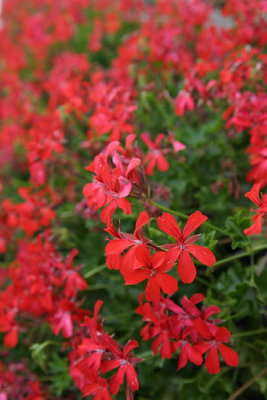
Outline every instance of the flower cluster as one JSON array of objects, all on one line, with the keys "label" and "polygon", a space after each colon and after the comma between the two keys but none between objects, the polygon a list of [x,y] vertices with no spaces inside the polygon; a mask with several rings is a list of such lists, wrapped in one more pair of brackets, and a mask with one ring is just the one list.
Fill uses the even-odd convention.
[{"label": "flower cluster", "polygon": [[53,332],[57,335],[62,331],[63,336],[67,338],[73,336],[73,328],[74,322],[80,321],[87,312],[78,307],[77,291],[87,289],[87,283],[73,266],[72,262],[78,251],[75,248],[70,254],[65,262],[57,252],[49,237],[49,231],[46,231],[43,238],[41,235],[37,236],[34,242],[20,241],[16,259],[10,265],[6,273],[4,278],[10,280],[10,284],[1,291],[0,298],[0,330],[5,333],[4,341],[4,345],[12,348],[16,346],[18,341],[18,333],[23,332],[33,324],[42,323],[43,318],[51,325]]},{"label": "flower cluster", "polygon": [[227,365],[234,367],[238,365],[238,356],[235,351],[224,344],[229,342],[231,334],[227,328],[217,325],[223,321],[216,319],[210,319],[213,315],[220,312],[219,308],[215,306],[203,306],[201,310],[195,306],[204,300],[203,294],[194,294],[189,300],[185,295],[181,300],[181,306],[179,306],[170,299],[162,297],[158,302],[146,303],[142,303],[142,293],[139,297],[139,306],[136,310],[146,324],[141,331],[142,339],[146,341],[154,338],[152,349],[155,355],[160,351],[161,358],[170,358],[179,348],[180,352],[178,366],[178,370],[186,366],[189,361],[199,366],[203,363],[203,356],[206,355],[205,366],[210,374],[217,374],[220,370],[218,351]]},{"label": "flower cluster", "polygon": [[[126,376],[126,396],[127,400],[133,399],[133,394],[139,387],[137,375],[134,367],[141,359],[135,357],[130,353],[139,346],[137,341],[131,340],[123,347],[113,339],[114,338],[104,331],[103,324],[98,315],[103,302],[98,300],[95,305],[93,317],[89,318],[87,316],[81,326],[81,332],[78,333],[72,344],[73,349],[69,356],[70,360],[70,373],[73,379],[82,392],[84,396],[93,395],[95,399],[112,400],[111,394],[117,394]],[[116,369],[115,373],[107,379],[103,376],[114,369]]]},{"label": "flower cluster", "polygon": [[[137,284],[147,279],[148,280],[145,292],[147,300],[152,301],[160,301],[160,290],[167,294],[171,295],[177,291],[178,287],[176,279],[165,273],[171,270],[178,258],[178,274],[183,283],[192,283],[196,275],[196,269],[190,254],[191,254],[200,262],[211,267],[216,261],[214,254],[208,249],[198,245],[194,244],[200,235],[188,236],[207,219],[201,212],[197,211],[189,217],[184,229],[182,233],[175,219],[171,214],[165,213],[157,219],[159,228],[166,233],[175,238],[177,244],[165,244],[160,247],[154,244],[143,235],[143,227],[150,222],[147,212],[141,212],[136,222],[136,227],[133,234],[129,234],[121,232],[117,232],[112,224],[105,229],[114,237],[106,246],[107,264],[110,268],[119,269],[127,285]],[[123,251],[129,248],[131,248],[122,256]]]}]

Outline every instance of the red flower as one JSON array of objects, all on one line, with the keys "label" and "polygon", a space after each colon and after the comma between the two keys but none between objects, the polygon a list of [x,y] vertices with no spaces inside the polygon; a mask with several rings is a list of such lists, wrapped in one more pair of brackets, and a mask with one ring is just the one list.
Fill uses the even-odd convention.
[{"label": "red flower", "polygon": [[215,374],[219,373],[220,369],[218,354],[218,350],[219,351],[226,364],[233,367],[237,366],[239,362],[238,356],[236,352],[230,348],[224,345],[223,343],[228,343],[231,335],[227,328],[223,327],[217,327],[216,325],[205,323],[202,319],[198,319],[193,323],[196,329],[202,338],[206,339],[208,342],[205,343],[203,342],[198,345],[198,349],[203,353],[208,352],[207,359],[206,357],[205,365],[207,369],[210,374]]},{"label": "red flower", "polygon": [[163,231],[176,239],[176,244],[172,244],[164,245],[164,247],[170,249],[167,254],[168,254],[166,260],[171,266],[178,258],[178,273],[183,283],[191,283],[195,279],[196,273],[195,266],[189,254],[190,253],[202,263],[211,267],[216,261],[214,254],[208,249],[193,243],[198,239],[199,235],[189,236],[192,232],[200,226],[203,222],[207,220],[207,217],[197,210],[196,212],[190,215],[182,232],[178,225],[176,219],[171,214],[165,213],[160,217],[157,220],[159,228]]},{"label": "red flower", "polygon": [[160,171],[163,172],[169,169],[169,164],[165,157],[164,157],[163,153],[169,150],[167,149],[162,149],[161,150],[160,145],[165,136],[164,134],[159,134],[156,139],[154,143],[152,141],[150,137],[149,133],[146,132],[141,135],[141,137],[144,143],[148,146],[149,150],[148,154],[145,158],[145,162],[148,162],[148,165],[146,167],[146,171],[147,175],[153,175],[154,169],[156,165]]},{"label": "red flower", "polygon": [[254,184],[250,191],[245,194],[245,197],[247,197],[255,204],[259,207],[258,210],[250,209],[257,214],[252,217],[253,223],[250,227],[244,230],[245,235],[260,234],[262,231],[262,221],[264,221],[266,225],[266,231],[267,229],[267,194],[263,195],[261,200],[260,200],[259,193],[261,186],[261,182],[259,183]]},{"label": "red flower", "polygon": [[137,260],[140,265],[131,270],[128,270],[124,275],[126,285],[137,284],[148,278],[148,282],[145,291],[146,299],[150,301],[160,301],[160,289],[165,293],[172,294],[178,290],[177,280],[173,277],[165,273],[173,267],[170,263],[166,263],[166,254],[160,251],[156,253],[151,256],[148,247],[143,246],[136,249],[135,254]]},{"label": "red flower", "polygon": [[[107,258],[107,263],[108,267],[118,269],[121,267],[126,269],[130,266],[134,266],[136,261],[135,252],[138,247],[143,246],[151,241],[145,238],[143,234],[143,226],[149,222],[149,218],[148,213],[144,211],[139,214],[133,235],[131,234],[121,232],[121,230],[117,231],[113,225],[114,224],[109,225],[105,230],[112,235],[116,239],[110,240],[106,247],[105,251]],[[130,250],[123,256],[123,262],[122,264],[120,254],[130,246]]]},{"label": "red flower", "polygon": [[182,333],[181,340],[177,340],[179,341],[175,344],[175,349],[181,348],[178,365],[177,370],[178,370],[186,366],[189,360],[196,365],[201,365],[203,361],[202,355],[200,351],[198,349],[196,345],[192,344],[190,338],[190,334],[192,330],[192,328],[186,328]]},{"label": "red flower", "polygon": [[194,106],[194,102],[189,92],[186,92],[185,90],[181,90],[183,91],[180,91],[176,99],[175,100],[175,111],[176,115],[181,116],[183,115],[186,109],[190,110],[190,111],[194,109],[195,105]]},{"label": "red flower", "polygon": [[111,360],[103,361],[101,365],[101,373],[103,374],[115,368],[119,368],[118,369],[115,374],[112,378],[110,382],[110,389],[111,393],[116,394],[118,393],[120,387],[123,383],[126,374],[127,383],[133,391],[138,390],[139,386],[137,375],[133,365],[137,362],[141,360],[133,357],[130,353],[133,349],[139,346],[137,341],[131,340],[127,343],[122,352],[117,345],[115,341],[110,338],[110,350],[115,358],[116,359]]},{"label": "red flower", "polygon": [[112,397],[109,392],[108,387],[107,381],[103,378],[99,377],[96,380],[91,382],[87,384],[83,387],[83,397],[85,397],[90,395],[94,395],[94,400],[112,400]]}]

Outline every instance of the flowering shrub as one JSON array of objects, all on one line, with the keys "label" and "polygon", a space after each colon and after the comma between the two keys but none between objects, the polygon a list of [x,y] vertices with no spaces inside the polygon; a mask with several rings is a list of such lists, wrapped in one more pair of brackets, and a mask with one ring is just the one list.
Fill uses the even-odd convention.
[{"label": "flowering shrub", "polygon": [[265,2],[260,0],[228,0],[224,2],[197,0],[60,0],[3,0],[0,33],[0,324],[0,400],[78,399],[83,397],[96,400],[125,399],[242,399],[264,399],[266,394],[266,348],[264,340],[266,313],[265,309],[267,200],[267,132],[266,57],[264,50],[266,35]]}]

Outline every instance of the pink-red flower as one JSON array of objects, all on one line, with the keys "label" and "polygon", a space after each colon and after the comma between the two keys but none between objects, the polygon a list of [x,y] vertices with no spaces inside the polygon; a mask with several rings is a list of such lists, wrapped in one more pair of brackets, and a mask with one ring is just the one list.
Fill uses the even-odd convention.
[{"label": "pink-red flower", "polygon": [[147,175],[153,175],[154,169],[156,165],[160,171],[163,172],[168,170],[169,168],[169,164],[165,157],[164,158],[164,153],[168,152],[168,149],[162,149],[161,147],[161,143],[165,137],[165,135],[163,134],[159,134],[156,139],[153,143],[148,132],[146,132],[141,135],[141,137],[144,143],[148,146],[149,150],[149,151],[144,161],[147,162],[146,171]]}]

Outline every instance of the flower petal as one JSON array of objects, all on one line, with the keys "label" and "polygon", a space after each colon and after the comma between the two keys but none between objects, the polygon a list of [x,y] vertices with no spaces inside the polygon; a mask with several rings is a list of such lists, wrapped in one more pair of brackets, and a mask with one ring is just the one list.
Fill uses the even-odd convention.
[{"label": "flower petal", "polygon": [[162,154],[159,154],[157,160],[157,166],[160,171],[163,172],[167,171],[169,168],[169,164],[168,162]]},{"label": "flower petal", "polygon": [[105,254],[108,255],[120,254],[121,253],[127,248],[133,244],[133,242],[129,240],[125,239],[121,239],[115,240],[117,239],[113,240],[112,240],[106,245],[105,250]]},{"label": "flower petal", "polygon": [[139,230],[143,228],[143,226],[147,224],[149,221],[149,216],[147,212],[145,211],[144,211],[140,213],[137,219],[135,228],[134,232],[134,236],[136,236]]},{"label": "flower petal", "polygon": [[207,265],[211,267],[216,261],[216,259],[213,253],[207,248],[197,245],[190,245],[186,246],[186,248],[196,259],[205,265]]},{"label": "flower petal", "polygon": [[183,283],[192,283],[195,278],[196,274],[196,269],[194,264],[190,256],[187,251],[182,251],[179,258],[178,267],[177,271]]},{"label": "flower petal", "polygon": [[135,391],[139,389],[139,385],[137,376],[136,372],[134,368],[131,364],[127,364],[126,369],[126,375],[127,381],[132,390]]},{"label": "flower petal", "polygon": [[179,370],[184,367],[185,367],[188,361],[188,358],[187,353],[184,346],[183,348],[182,346],[179,358],[178,366],[177,370]]},{"label": "flower petal", "polygon": [[216,347],[212,347],[209,352],[206,359],[205,364],[205,365],[207,369],[210,374],[215,374],[219,373],[220,369],[220,367],[217,349]]},{"label": "flower petal", "polygon": [[164,212],[163,212],[162,216],[157,218],[158,227],[164,232],[178,240],[180,240],[182,235],[182,233],[179,227],[175,218],[171,214]]},{"label": "flower petal", "polygon": [[115,374],[112,378],[110,382],[110,390],[112,394],[117,394],[121,385],[123,384],[126,368],[125,366],[120,366]]},{"label": "flower petal", "polygon": [[157,281],[159,285],[163,292],[170,295],[174,293],[178,290],[178,285],[177,280],[173,277],[164,273],[158,273],[156,276]]},{"label": "flower petal", "polygon": [[207,220],[207,217],[200,212],[201,211],[196,211],[196,212],[190,215],[188,219],[184,228],[183,233],[184,238],[186,238],[195,230],[204,222]]},{"label": "flower petal", "polygon": [[140,264],[140,266],[148,266],[148,268],[151,264],[151,257],[149,249],[144,245],[141,245],[136,248],[134,255]]},{"label": "flower petal", "polygon": [[220,343],[219,345],[218,343],[218,349],[224,360],[227,365],[234,367],[238,365],[239,361],[239,359],[237,353],[232,349],[225,345]]},{"label": "flower petal", "polygon": [[147,300],[150,301],[159,301],[160,299],[160,286],[159,286],[155,276],[153,276],[149,278],[147,285],[145,289],[145,295]]},{"label": "flower petal", "polygon": [[188,342],[185,346],[185,349],[188,357],[190,361],[196,365],[201,365],[203,361],[203,359],[201,353],[194,348],[194,346],[191,346]]},{"label": "flower petal", "polygon": [[143,281],[149,277],[150,273],[148,270],[142,269],[136,269],[133,271],[128,272],[124,275],[125,285],[133,285],[138,284]]}]

